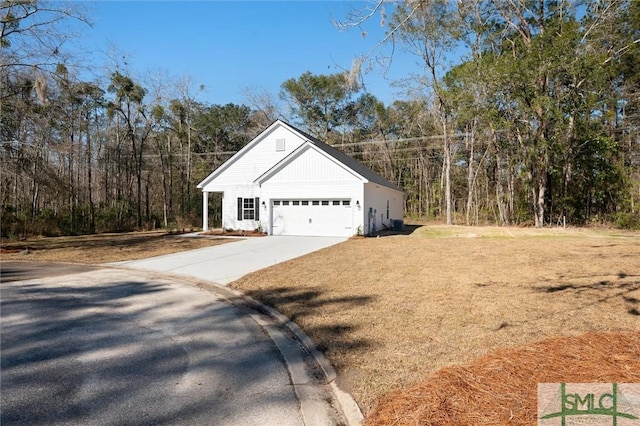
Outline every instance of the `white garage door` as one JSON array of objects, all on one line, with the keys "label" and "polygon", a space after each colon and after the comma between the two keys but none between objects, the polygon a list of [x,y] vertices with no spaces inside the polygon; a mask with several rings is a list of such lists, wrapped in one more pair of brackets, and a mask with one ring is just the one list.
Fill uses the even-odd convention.
[{"label": "white garage door", "polygon": [[344,199],[304,199],[300,200],[272,200],[272,212],[271,216],[272,224],[272,235],[336,236],[350,236],[354,234],[352,227],[353,219],[351,201]]}]

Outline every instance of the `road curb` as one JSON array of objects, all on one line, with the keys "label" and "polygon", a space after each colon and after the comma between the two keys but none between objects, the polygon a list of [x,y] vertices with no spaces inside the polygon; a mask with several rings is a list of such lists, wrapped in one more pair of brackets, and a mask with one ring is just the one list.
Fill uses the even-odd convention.
[{"label": "road curb", "polygon": [[[295,341],[308,353],[322,372],[324,382],[329,388],[347,426],[359,426],[363,423],[364,417],[357,403],[349,393],[342,390],[336,383],[337,374],[333,366],[323,353],[318,349],[310,337],[294,322],[289,318],[273,308],[237,290],[215,282],[166,272],[141,270],[122,265],[98,265],[105,268],[131,270],[154,277],[175,279],[184,282],[190,282],[195,286],[204,290],[213,292],[235,305],[244,305],[267,316],[278,326],[287,330]],[[252,319],[267,332],[280,352],[290,373],[292,383],[300,400],[300,408],[307,425],[326,424],[328,419],[318,419],[315,408],[317,403],[307,390],[309,378],[304,376],[308,374],[302,371],[299,365],[289,362],[292,358],[286,344],[283,344],[282,333],[278,333],[271,325],[258,315],[251,315]]]},{"label": "road curb", "polygon": [[340,389],[336,382],[337,374],[333,366],[323,353],[319,350],[308,335],[294,322],[289,318],[273,308],[237,290],[226,287],[222,288],[231,293],[236,297],[240,298],[266,314],[280,325],[287,329],[310,355],[323,372],[324,380],[329,387],[335,399],[340,406],[340,409],[346,421],[348,426],[357,426],[361,425],[364,417],[359,407],[356,402],[350,394]]}]

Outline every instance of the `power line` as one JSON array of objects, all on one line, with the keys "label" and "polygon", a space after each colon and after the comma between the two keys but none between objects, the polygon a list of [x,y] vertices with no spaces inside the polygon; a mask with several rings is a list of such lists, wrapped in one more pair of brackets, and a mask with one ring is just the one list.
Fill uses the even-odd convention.
[{"label": "power line", "polygon": [[[367,145],[374,144],[393,144],[397,143],[427,140],[434,140],[443,139],[445,135],[432,135],[428,136],[423,136],[407,138],[386,139],[378,140],[370,140],[361,142],[333,144],[329,146],[336,148],[342,148],[346,147]],[[477,135],[477,133],[469,132],[460,132],[454,133],[447,135],[452,139],[457,139]],[[499,130],[496,130],[495,133],[505,133],[509,131],[506,129]]]},{"label": "power line", "polygon": [[[441,139],[443,135],[434,135],[430,136],[394,139],[388,140],[373,140],[362,142],[343,144],[337,144],[329,145],[337,149],[343,149],[351,147],[369,145],[379,145],[384,144],[406,142],[422,140],[430,140]],[[410,151],[437,149],[441,147],[438,145],[429,145],[427,146],[421,146],[397,148],[390,148],[391,153]],[[211,156],[217,156],[232,155],[238,152],[236,151],[215,151],[213,152],[191,153],[192,156],[202,157]],[[452,136],[452,138],[459,138],[468,136],[472,133],[460,133]],[[173,153],[172,156],[179,157],[188,156],[188,153]],[[163,154],[144,154],[145,157],[158,157]],[[358,154],[357,152],[350,154]]]}]

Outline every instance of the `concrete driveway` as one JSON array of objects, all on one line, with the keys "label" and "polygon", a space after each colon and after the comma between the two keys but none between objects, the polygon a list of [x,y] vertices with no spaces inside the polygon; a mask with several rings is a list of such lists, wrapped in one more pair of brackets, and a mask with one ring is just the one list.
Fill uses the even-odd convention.
[{"label": "concrete driveway", "polygon": [[314,237],[292,236],[270,236],[266,237],[251,237],[220,245],[184,252],[144,259],[114,263],[114,265],[137,269],[166,272],[193,277],[225,285],[249,273],[346,241],[346,237]]},{"label": "concrete driveway", "polygon": [[110,268],[2,262],[0,353],[2,380],[0,424],[21,425],[66,425],[111,424],[150,425],[166,424],[294,426],[344,424],[329,386],[323,381],[308,353],[277,324],[236,297],[229,290],[213,284],[186,282],[155,273]]}]

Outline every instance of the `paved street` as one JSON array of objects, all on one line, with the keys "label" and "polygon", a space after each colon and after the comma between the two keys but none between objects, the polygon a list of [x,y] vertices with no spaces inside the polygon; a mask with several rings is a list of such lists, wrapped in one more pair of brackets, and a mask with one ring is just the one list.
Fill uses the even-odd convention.
[{"label": "paved street", "polygon": [[[255,320],[257,312],[225,300],[228,295],[212,286],[201,286],[165,278],[158,274],[117,269],[55,266],[32,270],[24,263],[2,262],[1,317],[2,425],[172,424],[225,425],[273,425],[334,424],[342,421],[327,401],[331,398],[325,385],[315,379],[303,384],[315,407],[313,420],[303,411],[290,377],[291,372],[270,336]],[[304,354],[293,341],[284,342],[299,351],[302,362],[292,368],[307,368]]]}]

